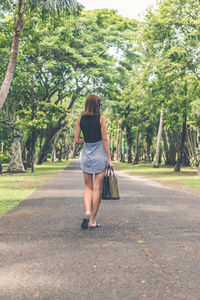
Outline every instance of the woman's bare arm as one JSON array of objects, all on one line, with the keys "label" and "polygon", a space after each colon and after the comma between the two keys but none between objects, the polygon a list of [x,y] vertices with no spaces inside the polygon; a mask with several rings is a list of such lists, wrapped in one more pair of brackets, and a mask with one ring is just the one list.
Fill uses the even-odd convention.
[{"label": "woman's bare arm", "polygon": [[111,168],[112,167],[113,167],[112,161],[111,158],[110,149],[109,142],[106,129],[106,120],[104,116],[101,116],[100,121],[101,129],[102,141],[108,158],[108,162]]},{"label": "woman's bare arm", "polygon": [[80,116],[77,120],[76,125],[74,139],[74,143],[77,144],[83,144],[84,142],[84,140],[82,139],[80,139],[80,134],[81,130],[80,125],[80,118],[81,118]]}]

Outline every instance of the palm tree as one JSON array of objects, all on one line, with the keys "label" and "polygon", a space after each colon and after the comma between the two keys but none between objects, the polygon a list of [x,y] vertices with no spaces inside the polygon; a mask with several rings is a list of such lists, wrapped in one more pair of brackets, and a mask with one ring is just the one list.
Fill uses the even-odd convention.
[{"label": "palm tree", "polygon": [[70,13],[77,10],[78,4],[76,0],[0,0],[0,10],[8,11],[12,12],[14,18],[14,22],[13,37],[10,55],[10,58],[5,77],[0,90],[0,111],[7,97],[12,80],[14,73],[15,67],[17,60],[18,49],[20,41],[20,37],[22,32],[23,26],[23,19],[25,14],[28,10],[32,11],[39,6],[43,9],[44,13],[56,13],[60,14],[62,12],[66,11]]}]

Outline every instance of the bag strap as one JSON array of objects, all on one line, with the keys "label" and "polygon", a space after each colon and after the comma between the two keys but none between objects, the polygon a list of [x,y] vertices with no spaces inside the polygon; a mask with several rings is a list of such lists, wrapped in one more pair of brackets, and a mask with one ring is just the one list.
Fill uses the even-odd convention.
[{"label": "bag strap", "polygon": [[111,168],[113,173],[113,176],[115,176],[114,168]]},{"label": "bag strap", "polygon": [[114,169],[113,167],[110,167],[110,165],[107,165],[106,170],[106,175],[108,175],[108,171],[110,176],[113,171],[113,176],[115,176]]}]

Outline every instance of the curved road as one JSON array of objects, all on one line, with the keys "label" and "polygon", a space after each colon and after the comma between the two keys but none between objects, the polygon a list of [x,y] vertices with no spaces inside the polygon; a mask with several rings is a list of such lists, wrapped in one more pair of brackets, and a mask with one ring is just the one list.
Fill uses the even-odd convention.
[{"label": "curved road", "polygon": [[56,176],[43,186],[35,191],[30,197],[20,203],[17,207],[0,218],[0,300],[30,300],[34,299],[51,300],[107,300],[114,299],[137,300],[144,299],[161,300],[166,299],[195,300],[200,299],[200,197],[143,179],[118,172],[121,200],[102,200],[97,220],[101,224],[101,228],[82,230],[80,226],[83,214],[83,182],[78,160],[75,161],[64,171]]}]

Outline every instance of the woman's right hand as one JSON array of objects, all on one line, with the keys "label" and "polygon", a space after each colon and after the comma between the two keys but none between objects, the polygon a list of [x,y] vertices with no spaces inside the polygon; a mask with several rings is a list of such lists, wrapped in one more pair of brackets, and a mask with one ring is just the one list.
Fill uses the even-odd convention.
[{"label": "woman's right hand", "polygon": [[112,161],[110,160],[108,160],[108,166],[109,164],[110,168],[113,168],[114,167]]}]

